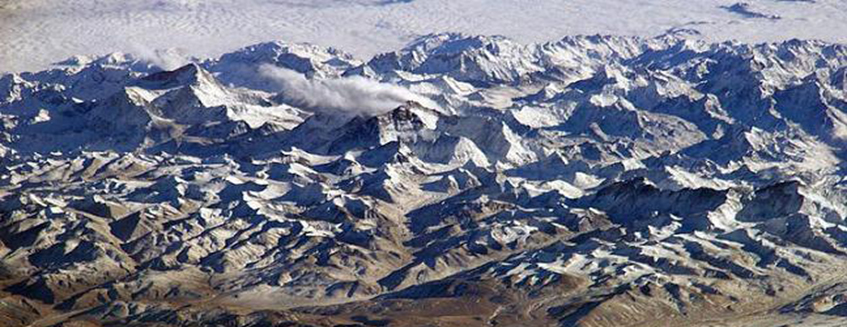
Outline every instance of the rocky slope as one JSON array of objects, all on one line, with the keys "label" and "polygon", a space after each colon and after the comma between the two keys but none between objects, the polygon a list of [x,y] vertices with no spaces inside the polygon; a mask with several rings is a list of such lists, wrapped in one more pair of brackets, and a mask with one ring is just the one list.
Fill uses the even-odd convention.
[{"label": "rocky slope", "polygon": [[424,37],[404,49],[363,62],[339,50],[279,42],[261,44],[167,72],[123,53],[40,72],[0,76],[0,326],[294,326],[420,326],[525,325],[584,326],[839,324],[847,313],[843,271],[847,246],[845,152],[847,133],[847,46],[795,40],[776,44],[705,43],[674,35],[652,39],[600,36],[570,37],[543,44],[520,44],[501,37],[441,34]]}]

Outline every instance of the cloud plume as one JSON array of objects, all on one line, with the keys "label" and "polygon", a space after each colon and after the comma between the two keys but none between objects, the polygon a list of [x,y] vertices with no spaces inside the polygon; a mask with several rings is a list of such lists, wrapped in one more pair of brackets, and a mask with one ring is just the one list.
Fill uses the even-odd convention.
[{"label": "cloud plume", "polygon": [[180,67],[190,62],[191,60],[179,50],[174,48],[168,49],[154,49],[138,44],[134,44],[130,47],[131,53],[139,59],[159,68],[165,70],[172,70]]},{"label": "cloud plume", "polygon": [[372,116],[381,114],[391,110],[408,101],[415,101],[427,107],[435,109],[439,108],[435,102],[398,85],[382,83],[362,77],[356,76],[333,79],[308,79],[303,75],[295,71],[270,65],[264,65],[259,68],[260,74],[274,83],[281,89],[281,93],[288,101],[316,112],[347,116]]}]

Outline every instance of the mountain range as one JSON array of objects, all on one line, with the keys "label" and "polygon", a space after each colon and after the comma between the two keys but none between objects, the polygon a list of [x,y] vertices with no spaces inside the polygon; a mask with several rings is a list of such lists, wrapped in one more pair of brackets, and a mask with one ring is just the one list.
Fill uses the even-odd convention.
[{"label": "mountain range", "polygon": [[300,43],[268,42],[167,71],[143,58],[117,53],[98,58],[75,57],[50,70],[2,75],[0,87],[0,326],[711,326],[842,325],[847,319],[847,203],[847,45],[805,40],[755,44],[700,41],[681,31],[654,38],[573,35],[554,42],[525,44],[502,37],[446,33],[423,36],[403,49],[362,60],[341,50]]}]

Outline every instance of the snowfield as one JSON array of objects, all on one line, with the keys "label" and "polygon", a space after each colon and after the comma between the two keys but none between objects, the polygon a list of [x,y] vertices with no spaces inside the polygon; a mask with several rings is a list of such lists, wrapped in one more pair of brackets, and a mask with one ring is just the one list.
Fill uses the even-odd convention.
[{"label": "snowfield", "polygon": [[156,50],[178,48],[181,55],[170,54],[167,61],[185,63],[182,55],[208,57],[235,50],[245,45],[272,40],[281,40],[337,47],[363,58],[399,48],[421,35],[440,32],[461,32],[469,34],[503,35],[521,42],[543,42],[557,39],[565,35],[598,34],[654,36],[677,30],[698,31],[703,39],[714,41],[734,39],[746,42],[778,41],[793,38],[826,40],[832,42],[847,42],[847,2],[839,0],[749,0],[745,1],[719,0],[449,0],[241,0],[237,1],[151,0],[126,1],[116,0],[78,0],[56,1],[34,0],[3,0],[0,6],[0,72],[41,70],[70,56],[84,54],[99,55],[119,51],[158,59]]}]

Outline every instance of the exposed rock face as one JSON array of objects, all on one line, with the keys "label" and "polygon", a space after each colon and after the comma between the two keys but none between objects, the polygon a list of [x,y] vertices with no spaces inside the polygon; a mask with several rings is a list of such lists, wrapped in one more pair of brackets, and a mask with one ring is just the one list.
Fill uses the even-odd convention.
[{"label": "exposed rock face", "polygon": [[[165,73],[116,55],[72,67],[0,78],[0,325],[231,325],[235,326],[310,325],[534,325],[589,326],[771,323],[803,314],[830,323],[845,315],[843,264],[847,241],[844,151],[847,134],[847,47],[811,41],[755,45],[701,43],[679,38],[569,37],[553,43],[525,45],[504,38],[447,34],[425,37],[405,49],[362,62],[337,50],[300,44],[266,43]],[[292,94],[259,68],[268,65],[305,75],[311,88],[340,99],[366,99],[379,112],[350,109],[338,114]],[[745,5],[727,8],[744,15],[756,14]],[[427,105],[403,97],[408,94],[433,100]]]}]

